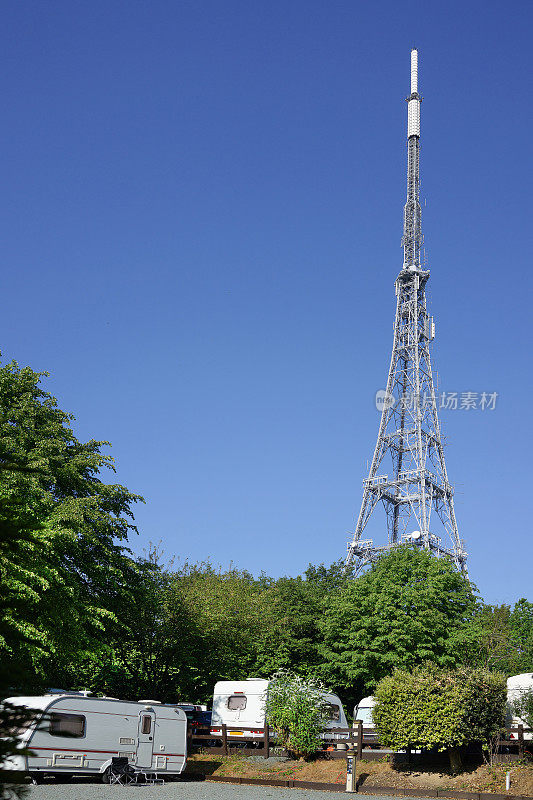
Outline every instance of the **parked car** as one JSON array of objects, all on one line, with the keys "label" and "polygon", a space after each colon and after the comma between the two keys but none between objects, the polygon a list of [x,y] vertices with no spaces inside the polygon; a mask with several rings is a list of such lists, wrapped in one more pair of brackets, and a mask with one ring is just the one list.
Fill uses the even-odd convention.
[{"label": "parked car", "polygon": [[[212,713],[211,711],[201,711],[199,712],[195,712],[195,717],[191,722],[192,736],[210,736]],[[207,746],[211,743],[205,741],[203,746]]]},{"label": "parked car", "polygon": [[37,782],[48,774],[100,774],[106,782],[114,757],[127,758],[134,770],[161,772],[171,775],[181,774],[185,766],[187,749],[187,717],[180,708],[151,701],[126,701],[104,697],[88,697],[84,693],[67,692],[32,696],[7,698],[6,702],[36,711],[33,719],[19,731],[20,748],[29,747],[31,755],[13,757],[3,768],[28,772]]},{"label": "parked car", "polygon": [[[222,736],[222,730],[220,726],[224,724],[237,729],[227,731],[229,737],[236,738],[244,736],[250,736],[259,739],[263,738],[265,725],[265,703],[269,682],[265,679],[249,678],[241,681],[220,681],[216,683],[214,690],[211,726],[211,735],[216,736]],[[346,738],[349,734],[328,734],[328,729],[335,728],[347,728],[348,726],[342,703],[336,694],[324,694],[323,696],[330,708],[330,717],[326,724],[323,738]],[[253,729],[251,731],[239,730],[240,726]]]},{"label": "parked car", "polygon": [[187,717],[188,723],[192,732],[192,735],[209,735],[210,731],[212,712],[207,710],[207,706],[203,705],[184,703],[180,703],[176,706],[183,710]]}]

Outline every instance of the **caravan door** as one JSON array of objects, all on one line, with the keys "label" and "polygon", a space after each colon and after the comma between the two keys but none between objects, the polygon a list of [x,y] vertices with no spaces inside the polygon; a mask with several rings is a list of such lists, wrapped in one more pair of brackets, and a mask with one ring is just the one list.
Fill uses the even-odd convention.
[{"label": "caravan door", "polygon": [[155,722],[155,712],[144,709],[139,713],[138,742],[137,749],[136,766],[143,768],[151,768],[153,756],[153,742]]}]

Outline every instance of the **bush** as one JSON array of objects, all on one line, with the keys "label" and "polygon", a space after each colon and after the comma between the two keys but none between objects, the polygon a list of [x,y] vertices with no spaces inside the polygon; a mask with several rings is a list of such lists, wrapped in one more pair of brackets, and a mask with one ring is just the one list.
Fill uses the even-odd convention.
[{"label": "bush", "polygon": [[506,698],[506,683],[505,676],[482,669],[461,668],[454,670],[442,670],[430,664],[410,671],[397,670],[379,682],[375,694],[376,704],[373,710],[373,719],[383,744],[396,750],[410,748],[435,748],[449,751],[452,769],[456,772],[460,765],[460,747],[472,742],[480,742],[487,750],[492,738],[497,735],[504,725]]},{"label": "bush", "polygon": [[307,757],[321,748],[320,734],[328,717],[327,704],[322,695],[330,691],[314,678],[302,678],[286,670],[279,670],[271,679],[266,700],[266,722],[274,728],[280,745],[297,757]]}]

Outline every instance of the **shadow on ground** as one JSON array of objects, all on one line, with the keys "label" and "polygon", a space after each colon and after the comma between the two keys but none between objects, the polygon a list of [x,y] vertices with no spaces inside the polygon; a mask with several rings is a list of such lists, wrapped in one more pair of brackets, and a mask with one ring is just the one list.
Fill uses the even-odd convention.
[{"label": "shadow on ground", "polygon": [[182,773],[181,778],[182,781],[187,782],[202,781],[207,777],[214,774],[223,762],[219,760],[203,760],[198,762],[189,762],[187,765],[186,770]]}]

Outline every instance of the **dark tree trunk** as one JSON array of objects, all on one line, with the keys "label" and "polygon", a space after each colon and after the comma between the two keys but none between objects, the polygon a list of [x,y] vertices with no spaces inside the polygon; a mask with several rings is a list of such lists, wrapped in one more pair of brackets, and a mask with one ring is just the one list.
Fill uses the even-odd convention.
[{"label": "dark tree trunk", "polygon": [[450,765],[452,773],[457,774],[462,768],[462,759],[461,752],[459,747],[450,747],[448,750],[450,761]]}]

